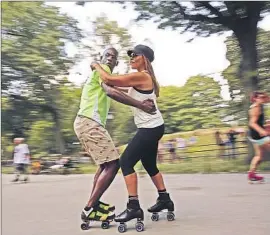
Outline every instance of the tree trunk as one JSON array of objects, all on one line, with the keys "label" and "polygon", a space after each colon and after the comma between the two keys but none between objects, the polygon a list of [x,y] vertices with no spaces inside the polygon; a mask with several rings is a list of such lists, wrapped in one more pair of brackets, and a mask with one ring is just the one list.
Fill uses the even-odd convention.
[{"label": "tree trunk", "polygon": [[242,83],[245,90],[245,94],[248,95],[253,91],[258,89],[257,68],[257,50],[256,46],[257,30],[257,21],[256,24],[252,22],[248,24],[248,20],[243,20],[243,23],[235,30],[235,34],[238,40],[241,51],[241,61],[239,69],[239,73],[238,75]]},{"label": "tree trunk", "polygon": [[[241,60],[239,69],[238,74],[240,80],[244,88],[245,97],[244,100],[244,106],[246,111],[247,111],[246,115],[248,116],[248,112],[250,104],[250,99],[249,99],[251,92],[252,92],[258,89],[258,82],[257,59],[257,48],[256,44],[257,36],[257,26],[260,16],[260,10],[253,15],[243,19],[240,19],[237,23],[234,29],[235,36],[237,37],[241,51]],[[253,156],[253,152],[252,145],[248,145],[248,160]]]},{"label": "tree trunk", "polygon": [[64,154],[65,150],[65,143],[62,132],[61,133],[60,122],[57,112],[57,111],[53,113],[52,113],[54,121],[55,126],[54,130],[55,129],[56,144],[56,148],[57,148],[60,154]]}]

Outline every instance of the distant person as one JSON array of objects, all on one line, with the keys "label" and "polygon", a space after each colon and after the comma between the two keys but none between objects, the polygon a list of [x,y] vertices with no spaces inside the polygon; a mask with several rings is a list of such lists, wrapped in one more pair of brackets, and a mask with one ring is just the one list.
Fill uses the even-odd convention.
[{"label": "distant person", "polygon": [[164,157],[166,154],[165,148],[163,143],[160,141],[159,140],[158,149],[158,159],[159,163],[163,163],[164,161]]},{"label": "distant person", "polygon": [[41,164],[39,160],[35,160],[37,161],[32,162],[32,173],[35,174],[39,174],[41,170]]},{"label": "distant person", "polygon": [[249,138],[253,144],[255,152],[255,156],[253,158],[251,162],[250,167],[248,174],[248,180],[253,181],[263,181],[264,179],[263,177],[256,174],[256,170],[260,162],[262,161],[263,153],[269,150],[270,144],[270,133],[267,127],[264,126],[265,118],[264,109],[263,105],[270,102],[270,97],[266,93],[262,92],[254,92],[251,97],[252,104],[249,111]]},{"label": "distant person", "polygon": [[177,141],[173,140],[169,140],[168,145],[170,156],[172,164],[173,163],[173,161],[174,163],[177,158],[176,149],[175,142]]},{"label": "distant person", "polygon": [[231,128],[227,134],[229,142],[231,148],[230,149],[230,158],[231,156],[234,160],[236,157],[236,138],[237,140],[236,136],[238,133],[232,129]]},{"label": "distant person", "polygon": [[192,136],[191,138],[190,136],[189,143],[191,145],[198,143],[196,142],[198,141],[196,136]]},{"label": "distant person", "polygon": [[176,138],[177,148],[181,149],[185,149],[186,147],[186,140],[183,138]]},{"label": "distant person", "polygon": [[222,134],[218,131],[216,131],[215,134],[216,145],[220,146],[219,147],[219,155],[218,153],[219,158],[222,158],[225,152],[225,150],[226,142],[222,140],[221,135]]},{"label": "distant person", "polygon": [[16,169],[16,174],[15,179],[12,180],[12,182],[16,182],[19,181],[20,175],[24,175],[24,177],[23,181],[26,182],[29,180],[28,175],[28,167],[30,163],[30,153],[28,145],[24,143],[24,138],[15,138],[14,141],[15,146],[14,149],[13,154],[15,167]]},{"label": "distant person", "polygon": [[183,138],[176,138],[176,146],[178,150],[180,153],[180,160],[183,154],[184,155],[187,144],[187,141]]}]

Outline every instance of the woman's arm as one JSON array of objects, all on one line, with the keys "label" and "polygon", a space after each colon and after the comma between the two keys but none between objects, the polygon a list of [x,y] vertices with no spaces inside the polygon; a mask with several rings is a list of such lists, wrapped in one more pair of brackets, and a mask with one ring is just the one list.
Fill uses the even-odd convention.
[{"label": "woman's arm", "polygon": [[156,108],[153,100],[148,99],[141,102],[141,101],[136,100],[124,93],[115,88],[108,85],[104,83],[101,84],[101,85],[107,96],[118,102],[126,105],[135,107],[144,111],[145,112],[153,115],[156,114]]},{"label": "woman's arm", "polygon": [[106,72],[98,63],[94,62],[90,65],[92,69],[96,69],[100,74],[102,79],[107,85],[123,87],[132,87],[145,84],[148,80],[145,78],[148,78],[148,75],[145,73],[141,72],[137,72],[128,74],[120,75],[112,75]]}]

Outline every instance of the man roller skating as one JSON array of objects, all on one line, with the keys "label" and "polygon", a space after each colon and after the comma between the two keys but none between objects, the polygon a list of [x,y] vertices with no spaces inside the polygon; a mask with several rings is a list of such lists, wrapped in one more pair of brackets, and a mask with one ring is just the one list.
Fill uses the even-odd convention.
[{"label": "man roller skating", "polygon": [[[80,109],[74,123],[74,129],[77,136],[86,151],[93,159],[98,166],[94,179],[92,192],[88,201],[82,212],[81,217],[86,223],[82,224],[81,229],[88,229],[89,221],[103,221],[102,228],[108,228],[109,222],[113,220],[115,216],[114,212],[115,208],[114,206],[101,202],[100,198],[108,188],[114,179],[119,169],[119,154],[109,134],[105,128],[107,118],[110,106],[110,98],[124,104],[136,107],[150,113],[155,112],[155,106],[151,100],[138,101],[133,99],[116,88],[107,85],[102,82],[99,71],[94,70],[92,74],[84,85],[81,97]],[[102,66],[110,75],[117,63],[118,52],[115,48],[110,48],[104,51],[101,61]]]}]

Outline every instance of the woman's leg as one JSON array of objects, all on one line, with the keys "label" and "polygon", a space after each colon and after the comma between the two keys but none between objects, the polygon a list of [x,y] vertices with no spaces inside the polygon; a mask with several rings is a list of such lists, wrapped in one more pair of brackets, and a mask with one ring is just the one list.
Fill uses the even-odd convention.
[{"label": "woman's leg", "polygon": [[254,150],[255,151],[255,155],[252,160],[251,162],[249,171],[251,172],[255,172],[259,163],[262,159],[262,148],[260,148],[257,144],[253,144]]},{"label": "woman's leg", "polygon": [[165,186],[163,178],[157,167],[157,148],[156,143],[152,144],[149,143],[146,149],[145,150],[141,160],[142,164],[150,177],[151,177],[152,180],[158,191],[159,190],[165,190]]},{"label": "woman's leg", "polygon": [[157,143],[153,143],[151,144],[149,143],[141,160],[144,167],[151,178],[153,182],[157,189],[158,193],[159,196],[156,204],[148,209],[148,211],[152,213],[156,212],[160,212],[162,210],[167,209],[170,211],[174,211],[174,205],[168,193],[167,192],[164,182],[162,174],[159,171],[157,167]]},{"label": "woman's leg", "polygon": [[134,169],[134,167],[141,158],[142,152],[142,147],[143,142],[141,138],[140,131],[138,131],[134,137],[130,142],[123,153],[120,159],[120,165],[125,181],[127,189],[129,196],[136,197],[138,196],[137,189],[137,175]]},{"label": "woman's leg", "polygon": [[250,165],[250,169],[248,175],[248,179],[254,181],[262,181],[263,179],[263,177],[259,176],[257,176],[255,172],[256,172],[258,166],[261,162],[263,158],[264,151],[268,151],[266,150],[270,143],[270,141],[267,139],[265,139],[265,143],[264,143],[261,145],[259,145],[255,143],[253,144],[255,152],[255,155],[252,160]]},{"label": "woman's leg", "polygon": [[145,142],[141,134],[139,129],[136,134],[127,147],[122,155],[120,159],[120,165],[125,181],[129,197],[127,207],[127,209],[114,218],[116,222],[126,222],[130,220],[135,218],[139,218],[143,220],[144,216],[142,209],[140,207],[138,196],[138,184],[137,175],[134,169],[134,167],[141,158],[142,154],[144,150],[144,144]]}]

